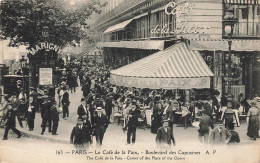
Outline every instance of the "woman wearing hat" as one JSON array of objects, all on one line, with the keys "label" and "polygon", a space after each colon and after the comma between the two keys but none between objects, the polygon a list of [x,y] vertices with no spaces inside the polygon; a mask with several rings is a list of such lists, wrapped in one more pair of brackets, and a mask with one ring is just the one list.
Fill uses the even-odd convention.
[{"label": "woman wearing hat", "polygon": [[247,116],[248,130],[247,135],[254,140],[256,140],[256,138],[259,138],[259,132],[258,134],[259,126],[259,109],[257,108],[257,104],[255,100],[252,100],[250,103],[251,107],[248,112]]}]

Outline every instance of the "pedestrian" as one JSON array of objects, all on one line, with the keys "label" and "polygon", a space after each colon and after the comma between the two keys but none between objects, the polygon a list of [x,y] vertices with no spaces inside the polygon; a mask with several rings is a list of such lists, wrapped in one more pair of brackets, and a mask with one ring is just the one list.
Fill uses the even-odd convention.
[{"label": "pedestrian", "polygon": [[229,129],[228,126],[229,128],[230,124],[233,124],[234,113],[232,109],[232,103],[231,102],[227,102],[227,108],[224,112],[224,117],[223,115],[224,119],[225,128]]},{"label": "pedestrian", "polygon": [[59,121],[59,113],[56,106],[56,102],[55,99],[52,99],[51,113],[52,117],[51,116],[52,122],[52,135],[58,135],[57,132]]},{"label": "pedestrian", "polygon": [[173,134],[173,130],[169,127],[168,120],[163,120],[163,126],[158,129],[157,132],[156,139],[156,143],[158,147],[166,148],[170,148],[171,146],[172,143],[174,147],[176,144],[175,145],[175,140]]},{"label": "pedestrian", "polygon": [[223,123],[219,123],[211,132],[209,138],[209,143],[213,145],[221,145],[226,144],[230,141],[231,137],[231,133],[225,128],[223,127]]},{"label": "pedestrian", "polygon": [[49,132],[52,132],[52,128],[51,113],[51,105],[52,105],[50,100],[47,98],[46,97],[43,101],[42,106],[42,130],[41,134],[43,135],[45,131],[47,124],[48,121],[48,128]]},{"label": "pedestrian", "polygon": [[93,120],[93,131],[96,138],[96,145],[97,147],[101,147],[102,145],[103,138],[105,133],[108,126],[108,120],[106,116],[106,115],[103,114],[103,111],[101,107],[99,107],[96,109],[97,113],[94,117]]},{"label": "pedestrian", "polygon": [[132,145],[134,145],[136,140],[136,129],[138,126],[138,118],[140,115],[140,110],[137,110],[136,108],[136,104],[137,103],[133,102],[131,104],[131,109],[129,111],[128,115],[127,132],[127,144],[130,144],[130,140],[132,135]]},{"label": "pedestrian", "polygon": [[105,107],[106,115],[109,121],[110,124],[110,118],[112,111],[113,104],[112,99],[113,98],[112,94],[108,94],[107,98],[105,100]]},{"label": "pedestrian", "polygon": [[88,141],[89,135],[88,136],[89,132],[89,128],[88,130],[87,126],[83,125],[83,120],[79,118],[77,122],[77,124],[73,129],[71,133],[70,139],[70,143],[73,144],[76,149],[83,149],[87,147],[88,147],[90,142]]},{"label": "pedestrian", "polygon": [[33,98],[35,97],[33,96],[35,95],[31,94],[29,96],[29,102],[27,114],[27,119],[29,130],[29,131],[33,131],[34,127],[34,122],[36,110],[36,103]]},{"label": "pedestrian", "polygon": [[213,113],[212,104],[212,100],[210,96],[209,97],[208,95],[207,100],[203,105],[203,108],[205,112],[205,114],[207,114],[211,119],[214,124],[213,117]]},{"label": "pedestrian", "polygon": [[250,103],[251,107],[248,112],[247,117],[247,122],[248,126],[247,135],[254,140],[256,140],[256,138],[259,138],[259,131],[258,133],[259,127],[259,107],[258,109],[257,104],[255,100],[252,100]]},{"label": "pedestrian", "polygon": [[207,115],[205,111],[202,111],[202,115],[199,121],[199,127],[200,127],[198,131],[199,133],[199,139],[201,143],[208,143],[209,131],[210,131],[209,127],[213,128],[212,129],[214,128],[211,118]]},{"label": "pedestrian", "polygon": [[94,112],[94,110],[89,103],[88,105],[86,101],[83,97],[81,100],[81,104],[78,108],[77,113],[79,118],[83,119],[83,122],[86,118],[86,120],[88,119],[92,125],[93,116]]},{"label": "pedestrian", "polygon": [[162,104],[159,102],[154,102],[157,103],[153,108],[152,121],[151,132],[155,134],[157,133],[158,128],[162,126],[162,117],[163,113]]},{"label": "pedestrian", "polygon": [[66,119],[64,118],[69,117],[69,108],[68,108],[70,103],[68,89],[67,91],[66,87],[63,87],[63,90],[64,92],[62,96],[61,102],[63,110],[63,117],[62,118]]},{"label": "pedestrian", "polygon": [[18,137],[16,138],[20,138],[22,134],[21,133],[20,131],[16,129],[15,119],[16,115],[16,113],[17,109],[13,107],[12,106],[11,104],[7,104],[6,108],[8,109],[6,116],[4,119],[8,120],[6,122],[6,126],[3,138],[3,140],[7,140],[8,136],[8,133],[11,128],[13,132],[17,134]]}]

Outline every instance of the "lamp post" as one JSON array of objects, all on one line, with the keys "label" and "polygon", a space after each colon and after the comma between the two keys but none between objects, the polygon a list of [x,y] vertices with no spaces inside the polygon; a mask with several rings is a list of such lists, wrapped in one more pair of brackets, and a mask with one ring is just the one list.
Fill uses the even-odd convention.
[{"label": "lamp post", "polygon": [[230,6],[229,6],[225,13],[224,19],[223,21],[225,29],[224,27],[225,34],[228,36],[228,80],[227,78],[228,84],[228,89],[227,93],[231,94],[231,86],[232,82],[231,84],[232,79],[230,78],[232,78],[231,73],[231,55],[232,39],[234,25],[237,23],[237,19],[234,18],[234,11],[232,7]]}]

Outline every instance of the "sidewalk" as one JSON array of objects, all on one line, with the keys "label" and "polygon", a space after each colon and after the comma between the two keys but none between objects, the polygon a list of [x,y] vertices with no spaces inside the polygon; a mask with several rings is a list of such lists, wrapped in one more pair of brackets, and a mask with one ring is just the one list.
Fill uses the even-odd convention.
[{"label": "sidewalk", "polygon": [[49,141],[60,143],[69,144],[70,142],[70,135],[72,130],[75,125],[71,123],[68,122],[60,117],[60,119],[58,129],[57,131],[58,135],[51,135],[53,134],[48,132],[48,128],[47,126],[45,132],[42,136],[41,133],[41,129],[42,131],[41,124],[42,121],[40,113],[36,113],[35,119],[34,123],[35,122],[34,130],[30,132],[28,126],[24,120],[23,122],[23,129],[18,123],[17,121],[16,125],[17,129],[21,131],[24,134],[22,135],[27,135],[33,138]]}]

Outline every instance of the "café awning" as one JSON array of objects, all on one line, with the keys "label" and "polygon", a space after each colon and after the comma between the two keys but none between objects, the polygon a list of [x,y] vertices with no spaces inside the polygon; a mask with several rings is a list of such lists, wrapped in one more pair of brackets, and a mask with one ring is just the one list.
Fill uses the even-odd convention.
[{"label": "caf\u00e9 awning", "polygon": [[[193,50],[197,50],[201,51],[205,50],[212,51],[219,51],[217,50],[224,51],[228,51],[228,40],[226,39],[217,40],[211,39],[191,39],[190,42],[190,48]],[[231,50],[238,51],[260,51],[260,46],[259,48],[260,42],[260,40],[240,40],[232,39],[232,41]]]},{"label": "caf\u00e9 awning", "polygon": [[100,47],[107,47],[124,48],[138,49],[155,50],[162,50],[164,49],[164,45],[165,41],[163,40],[146,40],[142,41],[128,41],[110,42],[101,42],[97,43],[97,46]]},{"label": "caf\u00e9 awning", "polygon": [[133,19],[128,19],[130,20],[127,20],[118,24],[112,26],[108,28],[104,31],[104,33],[108,33],[117,31],[124,30],[127,25],[132,22]]},{"label": "caf\u00e9 awning", "polygon": [[260,4],[260,0],[224,0],[225,3],[230,4],[242,4],[240,5],[246,4],[244,5],[251,4]]},{"label": "caf\u00e9 awning", "polygon": [[198,51],[194,51],[190,50],[188,46],[184,43],[178,43],[162,51],[156,53],[144,58],[130,64],[117,69],[111,71],[110,80],[111,83],[120,86],[141,88],[160,89],[173,89],[210,88],[210,77],[214,75],[208,67]]}]

